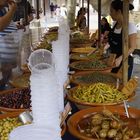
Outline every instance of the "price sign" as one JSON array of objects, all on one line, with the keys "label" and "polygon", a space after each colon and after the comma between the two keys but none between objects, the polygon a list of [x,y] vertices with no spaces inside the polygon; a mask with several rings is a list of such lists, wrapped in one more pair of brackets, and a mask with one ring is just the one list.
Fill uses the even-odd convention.
[{"label": "price sign", "polygon": [[72,109],[70,103],[68,102],[65,107],[64,110],[61,115],[61,121],[60,126],[62,126],[63,125],[65,121]]}]

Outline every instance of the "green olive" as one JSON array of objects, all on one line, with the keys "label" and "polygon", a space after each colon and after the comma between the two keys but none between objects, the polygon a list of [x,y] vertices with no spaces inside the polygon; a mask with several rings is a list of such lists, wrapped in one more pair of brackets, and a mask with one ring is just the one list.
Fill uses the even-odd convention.
[{"label": "green olive", "polygon": [[121,132],[118,132],[115,137],[114,140],[122,140],[123,135],[122,134]]},{"label": "green olive", "polygon": [[100,138],[106,138],[107,136],[108,131],[109,130],[103,129],[99,131],[99,134]]},{"label": "green olive", "polygon": [[103,121],[101,125],[102,129],[105,129],[109,130],[110,128],[110,122],[108,121]]},{"label": "green olive", "polygon": [[108,134],[108,138],[114,138],[116,136],[117,132],[117,130],[115,129],[111,129],[109,130],[107,136]]},{"label": "green olive", "polygon": [[130,139],[129,135],[125,134],[123,136],[123,140],[130,140]]}]

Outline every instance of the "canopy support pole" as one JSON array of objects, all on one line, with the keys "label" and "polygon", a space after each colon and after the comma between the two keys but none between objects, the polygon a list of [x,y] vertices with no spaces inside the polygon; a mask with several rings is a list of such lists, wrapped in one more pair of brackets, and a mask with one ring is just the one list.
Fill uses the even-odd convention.
[{"label": "canopy support pole", "polygon": [[128,66],[129,68],[128,63],[128,47],[129,49],[128,44],[129,46],[128,41],[128,26],[129,12],[129,0],[123,0],[123,33],[122,37],[123,43],[122,41],[123,51],[123,62],[122,60],[123,66],[123,85],[125,85],[127,83],[128,79]]},{"label": "canopy support pole", "polygon": [[98,0],[98,48],[102,47],[101,46],[101,0]]}]

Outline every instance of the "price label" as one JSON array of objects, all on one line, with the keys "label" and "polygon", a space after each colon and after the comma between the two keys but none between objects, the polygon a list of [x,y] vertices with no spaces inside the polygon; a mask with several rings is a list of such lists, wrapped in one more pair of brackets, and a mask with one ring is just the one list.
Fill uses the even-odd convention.
[{"label": "price label", "polygon": [[61,121],[60,126],[62,126],[63,125],[65,121],[72,109],[70,103],[68,102],[65,107],[64,110],[61,115]]},{"label": "price label", "polygon": [[124,87],[123,86],[122,92],[128,96],[130,96],[136,89],[138,85],[138,82],[136,78],[133,78],[129,80]]}]

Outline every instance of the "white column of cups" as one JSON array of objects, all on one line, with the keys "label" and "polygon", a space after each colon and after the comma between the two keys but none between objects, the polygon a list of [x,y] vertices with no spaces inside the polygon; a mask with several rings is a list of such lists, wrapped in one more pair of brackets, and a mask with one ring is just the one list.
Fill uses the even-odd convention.
[{"label": "white column of cups", "polygon": [[60,112],[62,112],[64,108],[64,97],[63,86],[66,81],[68,78],[68,74],[69,68],[68,70],[69,60],[69,37],[70,31],[67,20],[61,17],[59,21],[58,39],[58,40],[54,42],[52,42],[52,47],[54,58],[55,66],[55,70],[59,85],[59,108]]},{"label": "white column of cups", "polygon": [[37,50],[32,53],[29,58],[29,67],[31,71],[30,81],[32,108],[33,119],[33,123],[29,125],[19,127],[15,129],[10,133],[9,140],[40,140],[61,140],[60,118],[59,106],[58,97],[58,85],[56,79],[54,66],[53,61],[52,53],[46,50],[42,49],[41,50]]}]

